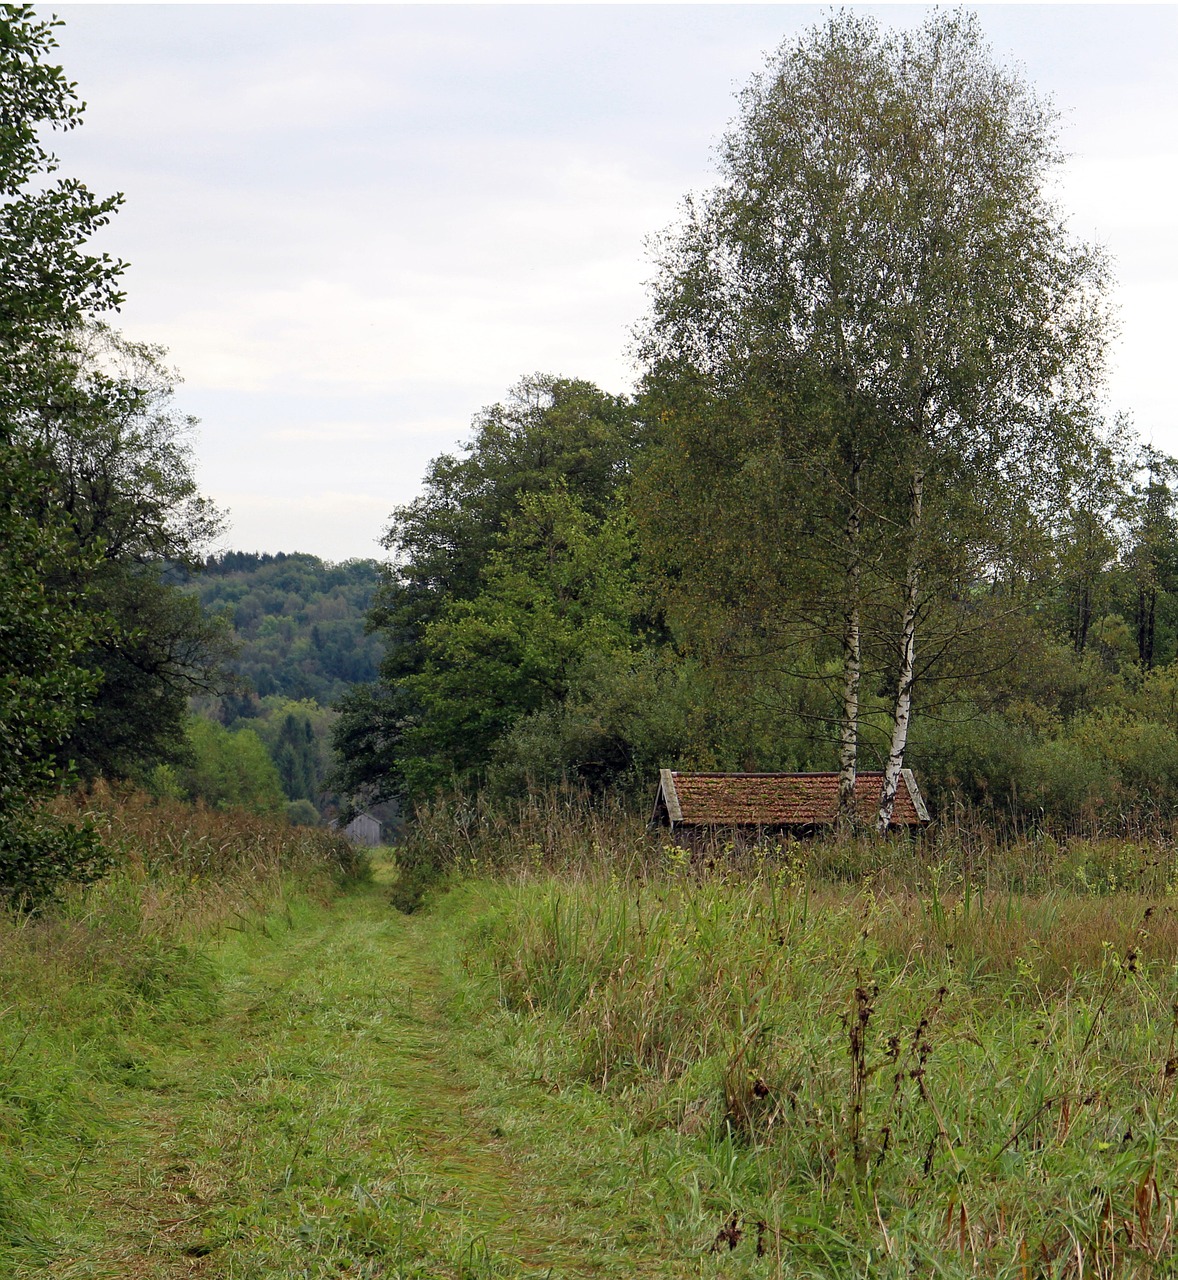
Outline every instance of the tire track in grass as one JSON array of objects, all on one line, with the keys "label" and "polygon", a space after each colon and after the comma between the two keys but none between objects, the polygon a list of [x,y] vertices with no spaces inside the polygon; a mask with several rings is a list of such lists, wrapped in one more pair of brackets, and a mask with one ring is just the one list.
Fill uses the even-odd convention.
[{"label": "tire track in grass", "polygon": [[399,916],[372,886],[275,937],[240,933],[217,950],[227,987],[224,1013],[180,1043],[148,1050],[152,1087],[116,1093],[106,1139],[60,1188],[88,1237],[36,1272],[53,1280],[168,1280],[182,1276],[250,1280],[271,1276],[478,1280],[514,1276],[591,1277],[641,1274],[642,1261],[610,1246],[612,1224],[537,1177],[531,1152],[500,1137],[478,1100],[462,1043],[444,1009],[451,992],[431,950],[435,921]]}]

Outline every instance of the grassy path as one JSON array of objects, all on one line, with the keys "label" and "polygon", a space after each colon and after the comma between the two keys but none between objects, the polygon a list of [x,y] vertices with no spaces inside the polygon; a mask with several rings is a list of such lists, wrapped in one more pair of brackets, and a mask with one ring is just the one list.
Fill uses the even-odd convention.
[{"label": "grassy path", "polygon": [[539,1081],[520,1080],[498,1056],[497,1039],[466,1016],[451,932],[433,917],[405,917],[388,908],[378,885],[344,899],[328,912],[307,911],[260,932],[239,934],[217,952],[227,991],[223,1011],[176,1043],[143,1046],[127,1079],[105,1099],[110,1118],[97,1145],[57,1176],[53,1194],[65,1211],[60,1250],[50,1264],[13,1273],[76,1280],[99,1278],[323,1276],[433,1277],[684,1275],[655,1264],[652,1224],[618,1210],[616,1171],[603,1178],[601,1164],[625,1140],[568,1095],[557,1096]]}]

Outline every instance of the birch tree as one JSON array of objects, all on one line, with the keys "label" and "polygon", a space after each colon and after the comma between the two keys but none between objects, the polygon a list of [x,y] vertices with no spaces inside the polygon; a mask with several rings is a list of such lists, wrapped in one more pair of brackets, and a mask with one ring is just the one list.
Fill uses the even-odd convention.
[{"label": "birch tree", "polygon": [[797,452],[839,461],[824,491],[802,497],[843,529],[841,553],[830,565],[843,635],[843,706],[840,733],[840,791],[845,816],[854,787],[865,646],[891,651],[880,677],[892,700],[877,825],[888,827],[904,757],[918,676],[922,619],[1008,572],[1026,530],[1051,512],[1093,421],[1108,322],[1103,303],[1106,271],[1101,252],[1072,238],[1049,190],[1060,157],[1054,110],[1015,74],[997,65],[970,15],[934,13],[915,32],[883,32],[873,20],[842,13],[782,47],[740,97],[740,114],[720,145],[720,184],[685,208],[682,222],[663,239],[643,349],[653,370],[689,369],[722,390],[804,380],[825,387],[825,416],[786,424]]}]

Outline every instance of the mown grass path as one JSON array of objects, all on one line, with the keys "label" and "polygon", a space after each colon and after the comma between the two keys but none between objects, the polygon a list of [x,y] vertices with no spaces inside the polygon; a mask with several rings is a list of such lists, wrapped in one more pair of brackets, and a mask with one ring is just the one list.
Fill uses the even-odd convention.
[{"label": "mown grass path", "polygon": [[51,1174],[65,1223],[56,1257],[34,1273],[63,1280],[100,1278],[327,1276],[431,1277],[674,1275],[656,1264],[653,1224],[617,1212],[617,1190],[597,1165],[623,1135],[604,1130],[589,1138],[592,1116],[539,1081],[519,1080],[497,1057],[495,1036],[478,1030],[464,1006],[451,934],[432,917],[406,917],[389,908],[378,884],[344,898],[327,911],[306,911],[226,941],[216,952],[227,992],[222,1013],[167,1044],[139,1045],[134,1070],[104,1098],[103,1137],[68,1170]]}]

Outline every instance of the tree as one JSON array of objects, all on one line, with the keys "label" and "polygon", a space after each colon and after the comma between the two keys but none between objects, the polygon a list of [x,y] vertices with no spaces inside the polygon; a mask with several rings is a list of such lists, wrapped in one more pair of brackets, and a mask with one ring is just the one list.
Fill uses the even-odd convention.
[{"label": "tree", "polygon": [[416,661],[414,645],[422,627],[450,600],[470,598],[479,591],[481,573],[496,539],[521,498],[562,484],[593,514],[602,515],[627,474],[636,443],[637,423],[624,398],[607,395],[588,382],[535,374],[516,383],[505,402],[489,406],[474,418],[475,431],[462,457],[444,453],[428,465],[422,497],[394,511],[383,544],[394,560],[372,606],[371,625],[385,634],[393,668],[410,670]]},{"label": "tree", "polygon": [[261,740],[251,728],[243,728],[230,732],[218,723],[194,717],[188,725],[190,752],[188,760],[178,771],[179,784],[187,798],[202,801],[216,808],[241,807],[260,813],[278,814],[284,811],[286,801],[277,769]]},{"label": "tree", "polygon": [[1108,587],[1108,572],[1121,554],[1130,499],[1132,465],[1131,456],[1134,443],[1125,424],[1119,421],[1104,439],[1093,439],[1087,452],[1074,470],[1069,500],[1061,515],[1057,540],[1055,575],[1062,593],[1064,629],[1078,656],[1086,652],[1092,625],[1102,612]]},{"label": "tree", "polygon": [[227,646],[225,623],[204,614],[198,601],[169,577],[177,569],[197,568],[206,545],[223,526],[222,516],[197,490],[190,439],[196,420],[173,409],[177,375],[166,367],[161,348],[128,341],[103,324],[91,324],[75,332],[58,352],[53,394],[22,421],[17,437],[40,465],[38,519],[64,521],[72,549],[60,572],[74,589],[85,590],[91,608],[103,618],[83,658],[99,675],[87,717],[61,746],[62,757],[75,760],[86,776],[127,776],[183,753],[188,697],[220,688]]},{"label": "tree", "polygon": [[1158,639],[1159,601],[1167,596],[1178,579],[1178,528],[1174,515],[1175,498],[1171,485],[1178,473],[1178,461],[1147,445],[1142,448],[1138,466],[1143,479],[1136,489],[1130,560],[1130,575],[1135,588],[1133,606],[1138,660],[1145,671],[1154,666]]},{"label": "tree", "polygon": [[[722,402],[741,398],[786,441],[781,458],[804,460],[781,499],[801,512],[800,524],[831,582],[826,607],[841,616],[843,637],[842,796],[846,803],[854,777],[863,630],[894,654],[876,675],[892,702],[878,821],[887,827],[906,746],[915,684],[932,669],[916,660],[920,629],[939,613],[946,637],[967,617],[977,591],[1018,588],[1022,559],[1041,552],[1045,524],[1090,430],[1103,359],[1105,266],[1100,253],[1072,239],[1046,188],[1058,158],[1054,114],[1019,77],[995,65],[970,15],[935,13],[916,32],[882,32],[872,20],[841,13],[786,47],[742,95],[740,117],[721,145],[722,184],[700,203],[689,203],[682,226],[664,241],[644,348],[654,379],[694,374]],[[837,556],[833,531],[844,532]]]},{"label": "tree", "polygon": [[96,631],[85,591],[71,582],[68,571],[74,552],[67,521],[42,509],[42,460],[23,434],[31,418],[60,388],[60,355],[83,318],[118,305],[120,264],[81,248],[108,219],[122,198],[97,199],[77,180],[51,178],[58,164],[44,142],[46,130],[75,128],[82,112],[74,88],[51,60],[55,22],[42,20],[29,5],[0,8],[0,760],[0,892],[29,901],[49,892],[60,877],[95,875],[103,862],[93,839],[78,831],[56,830],[33,810],[32,801],[61,785],[59,747],[85,716],[95,676],[76,656]]},{"label": "tree", "polygon": [[[505,691],[503,708],[480,721],[475,738],[465,745],[426,747],[426,738],[440,730],[441,712],[422,701],[438,695],[453,712],[463,669],[452,658],[479,628],[482,632],[481,661],[491,661],[492,633],[498,628],[505,645],[514,624],[503,616],[492,626],[488,610],[511,611],[503,598],[493,607],[487,593],[492,562],[491,594],[508,590],[502,540],[531,500],[560,491],[564,505],[591,528],[605,521],[628,477],[640,427],[629,403],[583,381],[535,374],[514,386],[505,402],[483,409],[463,456],[442,455],[429,465],[421,498],[395,510],[383,543],[393,557],[375,598],[368,622],[388,646],[377,685],[360,687],[341,698],[333,742],[341,763],[334,781],[341,790],[373,800],[432,789],[485,759],[489,743],[519,710],[516,694]],[[495,689],[482,685],[483,699],[495,697]]]},{"label": "tree", "polygon": [[405,737],[401,767],[411,793],[426,794],[454,780],[478,781],[500,739],[525,715],[564,701],[579,670],[598,658],[620,668],[628,665],[640,606],[635,586],[633,541],[628,518],[619,510],[597,520],[562,486],[548,492],[525,495],[495,542],[482,575],[482,589],[472,599],[454,600],[427,627],[422,641],[425,660],[420,671],[405,679],[422,711],[415,728]]},{"label": "tree", "polygon": [[52,376],[50,358],[87,317],[117,307],[122,299],[118,281],[124,264],[83,252],[82,247],[107,221],[123,200],[120,194],[100,199],[75,179],[51,179],[59,164],[44,142],[46,128],[67,131],[81,123],[82,105],[61,67],[47,60],[56,46],[52,31],[61,22],[39,18],[32,6],[6,5],[0,9],[0,264],[0,419],[8,429],[14,415],[41,405]]}]

